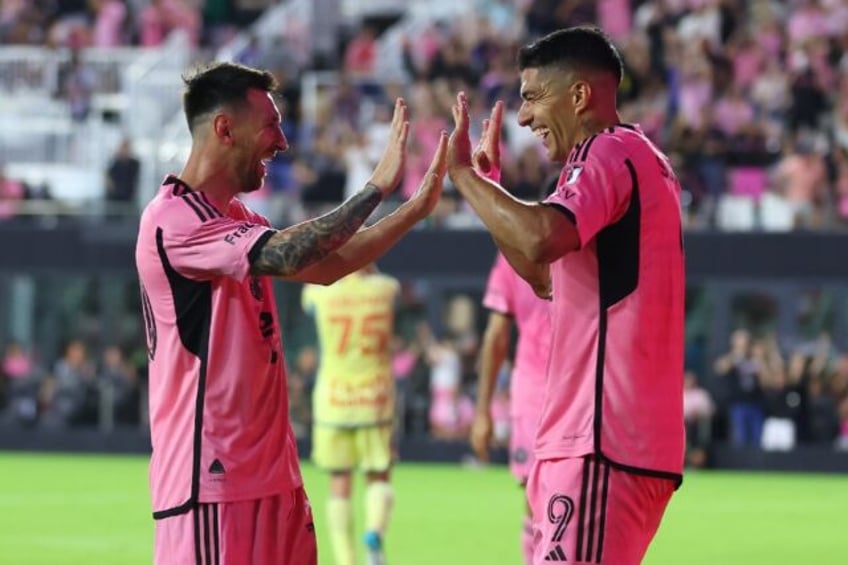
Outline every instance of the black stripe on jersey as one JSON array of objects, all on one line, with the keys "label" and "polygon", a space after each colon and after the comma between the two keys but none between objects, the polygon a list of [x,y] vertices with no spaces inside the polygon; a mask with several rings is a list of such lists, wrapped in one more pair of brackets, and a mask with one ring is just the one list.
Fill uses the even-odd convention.
[{"label": "black stripe on jersey", "polygon": [[212,287],[210,282],[196,281],[187,278],[178,273],[170,263],[164,245],[162,228],[156,228],[156,242],[158,253],[172,293],[178,331],[183,347],[200,360],[195,407],[191,490],[188,501],[179,507],[154,513],[154,518],[186,512],[195,506],[199,492],[201,443],[203,420],[203,413],[208,365],[208,354],[212,312]]},{"label": "black stripe on jersey", "polygon": [[583,561],[583,548],[584,528],[586,512],[588,484],[589,484],[590,465],[590,461],[588,457],[584,457],[583,462],[583,473],[579,505],[579,509],[576,552],[576,561]]},{"label": "black stripe on jersey", "polygon": [[194,502],[191,500],[188,501],[178,506],[166,510],[153,512],[153,516],[154,520],[158,520],[187,513],[194,508]]},{"label": "black stripe on jersey", "polygon": [[570,163],[576,160],[577,156],[579,154],[585,140],[583,142],[577,143],[573,148],[567,160],[567,163]]},{"label": "black stripe on jersey", "polygon": [[591,561],[591,556],[593,552],[595,532],[595,518],[597,513],[598,493],[598,484],[600,472],[600,459],[596,457],[591,457],[592,463],[592,481],[590,501],[588,516],[588,530],[585,557],[585,561]]},{"label": "black stripe on jersey", "polygon": [[602,561],[602,555],[606,522],[608,493],[609,487],[610,471],[611,465],[607,462],[603,462],[603,469],[602,490],[600,516],[597,552],[595,562],[600,564]]},{"label": "black stripe on jersey", "polygon": [[220,551],[219,528],[219,516],[218,503],[214,503],[212,506],[213,521],[212,526],[213,537],[214,565],[220,565]]},{"label": "black stripe on jersey", "polygon": [[590,148],[598,136],[598,134],[595,134],[586,141],[582,151],[581,157],[580,157],[579,161],[584,162],[587,160]]},{"label": "black stripe on jersey", "polygon": [[630,174],[632,187],[629,205],[625,213],[617,222],[606,227],[597,234],[597,249],[601,304],[602,310],[610,307],[635,291],[638,284],[640,253],[641,208],[638,179],[634,165],[629,159],[624,162]]},{"label": "black stripe on jersey", "polygon": [[174,187],[172,192],[174,196],[179,196],[193,192],[191,188],[183,181],[177,177],[173,175],[168,175],[162,185],[173,185]]},{"label": "black stripe on jersey", "polygon": [[625,163],[630,173],[632,185],[630,204],[621,219],[600,231],[596,237],[599,289],[599,331],[596,367],[594,435],[594,445],[595,453],[599,454],[603,452],[601,444],[601,431],[603,416],[603,383],[607,328],[607,309],[634,292],[638,285],[641,214],[638,180],[635,168],[628,158]]},{"label": "black stripe on jersey", "polygon": [[192,196],[198,204],[200,204],[207,213],[210,218],[218,217],[222,217],[222,214],[219,213],[215,207],[208,199],[204,193],[200,193],[194,192]]},{"label": "black stripe on jersey", "polygon": [[201,208],[199,205],[192,201],[190,193],[179,197],[188,204],[197,215],[202,222],[207,221],[207,218],[201,210]]},{"label": "black stripe on jersey", "polygon": [[207,565],[213,565],[212,554],[211,536],[210,531],[211,527],[210,522],[210,511],[209,504],[201,504],[203,511],[204,537],[204,545]]},{"label": "black stripe on jersey", "polygon": [[194,534],[195,556],[195,561],[196,565],[204,565],[201,550],[201,538],[199,509],[196,506],[192,512],[193,516]]}]

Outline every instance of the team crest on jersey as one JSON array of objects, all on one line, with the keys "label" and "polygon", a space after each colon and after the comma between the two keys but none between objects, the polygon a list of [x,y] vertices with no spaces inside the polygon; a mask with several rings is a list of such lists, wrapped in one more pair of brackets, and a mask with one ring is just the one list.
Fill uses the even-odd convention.
[{"label": "team crest on jersey", "polygon": [[583,165],[570,165],[566,172],[566,178],[565,185],[572,185],[576,183],[582,173],[583,169]]},{"label": "team crest on jersey", "polygon": [[249,285],[250,291],[253,297],[258,301],[263,301],[263,291],[261,281],[258,276],[253,276],[250,278]]}]

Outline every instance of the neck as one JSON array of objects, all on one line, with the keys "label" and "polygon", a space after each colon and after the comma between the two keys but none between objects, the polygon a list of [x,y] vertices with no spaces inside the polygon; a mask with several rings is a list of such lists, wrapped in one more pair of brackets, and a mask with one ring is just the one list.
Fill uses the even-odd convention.
[{"label": "neck", "polygon": [[193,146],[189,157],[180,175],[181,180],[195,190],[204,192],[222,210],[226,210],[229,203],[239,191],[235,187],[239,186],[226,168],[224,159],[205,149]]},{"label": "neck", "polygon": [[605,129],[621,123],[620,116],[614,107],[607,111],[597,111],[587,114],[583,120],[577,136],[575,140],[575,144],[579,143]]}]

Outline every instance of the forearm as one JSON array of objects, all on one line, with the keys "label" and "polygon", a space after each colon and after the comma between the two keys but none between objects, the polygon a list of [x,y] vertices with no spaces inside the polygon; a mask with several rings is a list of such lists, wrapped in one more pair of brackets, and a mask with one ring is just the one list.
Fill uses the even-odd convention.
[{"label": "forearm", "polygon": [[458,171],[451,171],[451,178],[459,191],[489,230],[498,246],[507,256],[521,254],[527,262],[532,262],[544,237],[544,223],[540,217],[538,205],[524,202],[513,197],[499,185],[485,178],[469,168]]},{"label": "forearm", "polygon": [[338,249],[323,260],[308,267],[294,277],[297,280],[319,284],[330,284],[352,272],[356,271],[374,261],[384,254],[400,240],[413,226],[425,216],[425,211],[418,201],[410,200],[402,204],[399,208],[370,227],[360,230]]},{"label": "forearm", "polygon": [[481,348],[479,373],[478,375],[476,411],[488,413],[491,404],[498,373],[503,364],[507,354],[509,334],[507,332],[486,330]]},{"label": "forearm", "polygon": [[334,210],[317,218],[278,232],[267,241],[251,266],[251,274],[272,275],[286,277],[293,276],[307,267],[325,258],[345,243],[356,233],[367,218],[379,204],[383,194],[377,186],[369,183],[363,189]]}]

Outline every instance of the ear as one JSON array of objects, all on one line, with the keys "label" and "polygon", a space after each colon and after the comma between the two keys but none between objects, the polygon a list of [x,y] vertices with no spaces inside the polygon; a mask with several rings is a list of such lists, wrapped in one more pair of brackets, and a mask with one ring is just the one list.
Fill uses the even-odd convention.
[{"label": "ear", "polygon": [[576,114],[580,114],[588,110],[592,94],[592,86],[588,81],[582,80],[578,80],[573,83],[571,87],[572,103]]},{"label": "ear", "polygon": [[218,113],[213,119],[212,125],[215,136],[223,143],[227,145],[232,145],[234,141],[232,130],[232,120],[226,113]]}]

